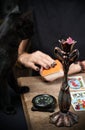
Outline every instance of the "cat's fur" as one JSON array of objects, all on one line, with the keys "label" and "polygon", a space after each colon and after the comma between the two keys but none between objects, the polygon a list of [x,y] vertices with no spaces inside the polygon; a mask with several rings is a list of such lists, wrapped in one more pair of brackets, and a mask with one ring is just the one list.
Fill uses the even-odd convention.
[{"label": "cat's fur", "polygon": [[13,67],[15,64],[17,59],[18,53],[18,48],[21,41],[21,40],[28,39],[26,38],[30,39],[33,34],[33,24],[27,12],[27,14],[21,14],[19,11],[18,7],[16,6],[5,18],[3,22],[0,26],[0,108],[1,108],[7,112],[10,113],[14,112],[14,108],[11,105],[9,92],[8,94],[8,88],[9,86],[13,88],[16,92],[23,92],[24,88],[22,91],[18,86],[17,81],[14,76],[13,71]]}]

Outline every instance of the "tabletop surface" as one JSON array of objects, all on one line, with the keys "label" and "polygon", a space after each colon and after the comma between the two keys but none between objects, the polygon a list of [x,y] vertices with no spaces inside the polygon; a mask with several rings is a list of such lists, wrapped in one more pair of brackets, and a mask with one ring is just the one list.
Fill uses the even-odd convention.
[{"label": "tabletop surface", "polygon": [[[31,109],[33,105],[32,102],[33,97],[37,96],[35,95],[44,94],[48,94],[53,95],[56,99],[57,100],[58,100],[58,96],[59,92],[62,82],[63,79],[58,79],[52,82],[46,82],[40,77],[19,77],[18,80],[19,85],[22,86],[28,86],[30,88],[30,92],[26,93],[21,96],[24,110],[25,116],[26,116],[27,124],[29,128],[29,130],[84,130],[85,124],[85,111],[82,111],[78,112],[74,111],[73,107],[71,105],[70,110],[70,111],[77,114],[79,117],[79,122],[73,126],[71,127],[57,127],[53,124],[49,123],[49,116],[53,114],[53,113],[48,112],[44,112],[32,111]],[[78,76],[82,76],[85,82],[85,73],[79,74],[81,73],[75,75]],[[58,104],[57,105],[55,111],[55,112],[59,111]]]}]

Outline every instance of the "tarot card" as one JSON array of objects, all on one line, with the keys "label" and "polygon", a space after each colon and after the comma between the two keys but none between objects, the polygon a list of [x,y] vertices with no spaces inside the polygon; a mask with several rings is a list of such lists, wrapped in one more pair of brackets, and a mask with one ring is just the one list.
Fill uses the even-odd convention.
[{"label": "tarot card", "polygon": [[71,90],[85,90],[85,84],[82,76],[72,76],[70,77],[69,75],[68,80],[68,84]]},{"label": "tarot card", "polygon": [[85,91],[79,91],[75,92],[71,92],[71,103],[75,111],[85,111]]}]

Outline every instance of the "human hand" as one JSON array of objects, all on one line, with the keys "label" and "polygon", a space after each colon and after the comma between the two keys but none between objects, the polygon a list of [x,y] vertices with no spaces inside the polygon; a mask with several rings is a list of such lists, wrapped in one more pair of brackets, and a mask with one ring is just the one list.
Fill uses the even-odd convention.
[{"label": "human hand", "polygon": [[81,68],[81,72],[85,72],[85,60],[81,61],[79,61],[80,66]]},{"label": "human hand", "polygon": [[51,68],[49,67],[54,67],[56,63],[55,62],[50,56],[40,51],[35,51],[37,52],[30,53],[32,54],[26,53],[21,54],[18,58],[18,61],[26,67],[29,67],[37,71],[38,71],[41,69],[37,66],[39,65],[44,68],[47,69]]},{"label": "human hand", "polygon": [[81,72],[85,72],[85,60],[81,61],[79,61],[76,63],[71,64],[69,68],[69,72],[67,73],[71,74]]}]

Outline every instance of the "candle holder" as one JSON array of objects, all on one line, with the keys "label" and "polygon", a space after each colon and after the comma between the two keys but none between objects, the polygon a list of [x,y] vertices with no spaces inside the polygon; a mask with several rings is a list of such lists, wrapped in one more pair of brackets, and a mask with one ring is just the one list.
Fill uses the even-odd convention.
[{"label": "candle holder", "polygon": [[50,117],[50,123],[54,124],[59,127],[64,127],[62,126],[68,127],[72,126],[76,123],[78,123],[78,116],[75,114],[69,111],[71,103],[71,98],[69,89],[68,80],[68,73],[69,67],[72,63],[76,61],[79,56],[79,52],[78,49],[74,49],[73,51],[74,44],[75,46],[76,41],[72,40],[73,39],[69,37],[66,41],[62,39],[63,40],[59,40],[61,47],[62,48],[56,47],[55,47],[54,51],[57,58],[62,64],[64,73],[64,76],[61,88],[59,93],[58,100],[59,107],[60,111],[53,113]]}]

